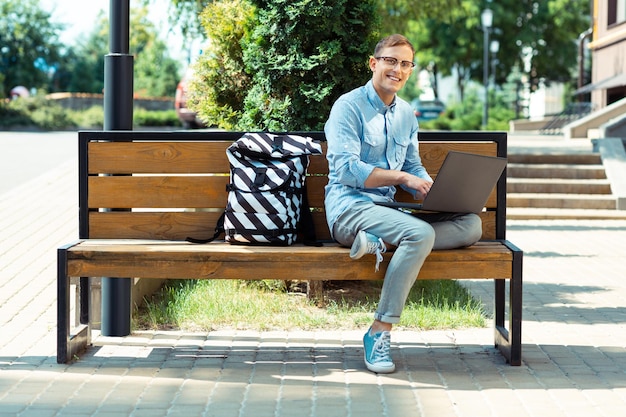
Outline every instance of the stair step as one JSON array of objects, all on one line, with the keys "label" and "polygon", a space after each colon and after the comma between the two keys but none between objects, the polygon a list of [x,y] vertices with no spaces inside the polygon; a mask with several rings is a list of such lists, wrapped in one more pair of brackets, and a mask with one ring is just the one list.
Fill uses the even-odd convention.
[{"label": "stair step", "polygon": [[509,164],[513,163],[518,164],[563,164],[586,165],[598,165],[602,164],[601,155],[598,153],[587,153],[577,154],[512,154],[508,155],[508,160]]},{"label": "stair step", "polygon": [[562,209],[540,208],[507,208],[507,220],[554,220],[559,219],[582,220],[594,220],[617,219],[623,220],[626,219],[626,210],[597,210],[575,209]]},{"label": "stair step", "polygon": [[571,179],[606,179],[606,174],[603,165],[578,165],[556,164],[533,164],[533,165],[509,163],[507,167],[507,176],[510,178],[548,178]]},{"label": "stair step", "polygon": [[583,194],[546,194],[524,193],[516,193],[507,195],[507,207],[536,208],[584,209],[616,210],[616,202],[615,198],[606,196]]},{"label": "stair step", "polygon": [[507,218],[512,219],[605,219],[609,218],[626,219],[626,211],[617,210],[616,198],[612,194],[611,185],[607,178],[600,153],[582,152],[564,153],[568,150],[562,150],[555,153],[538,153],[528,152],[508,155],[507,176]]},{"label": "stair step", "polygon": [[533,193],[582,194],[612,194],[611,186],[609,181],[602,179],[592,179],[588,180],[572,179],[557,179],[535,178],[509,178],[507,184],[507,194],[522,193]]}]

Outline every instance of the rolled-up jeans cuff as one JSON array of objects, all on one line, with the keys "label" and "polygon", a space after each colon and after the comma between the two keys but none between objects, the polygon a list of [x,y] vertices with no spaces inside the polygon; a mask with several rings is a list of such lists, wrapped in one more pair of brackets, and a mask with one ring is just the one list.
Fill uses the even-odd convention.
[{"label": "rolled-up jeans cuff", "polygon": [[398,316],[394,316],[384,315],[377,312],[374,315],[374,319],[381,322],[386,323],[392,324],[396,324],[400,321],[400,317]]}]

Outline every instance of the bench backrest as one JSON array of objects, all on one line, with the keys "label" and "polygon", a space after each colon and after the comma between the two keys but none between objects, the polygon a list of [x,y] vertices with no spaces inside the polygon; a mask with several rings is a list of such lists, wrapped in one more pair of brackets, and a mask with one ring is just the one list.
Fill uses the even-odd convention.
[{"label": "bench backrest", "polygon": [[[225,152],[230,143],[241,136],[243,132],[197,131],[149,132],[107,131],[107,132],[79,132],[79,230],[80,238],[103,239],[150,239],[183,240],[188,237],[201,238],[212,236],[216,223],[226,204],[229,167]],[[424,166],[432,176],[436,175],[448,151],[453,150],[506,157],[506,132],[421,132],[420,137],[420,152]],[[318,239],[330,239],[324,213],[324,187],[327,182],[328,165],[325,156],[313,156],[308,170],[307,187]],[[491,195],[483,213],[483,239],[505,239],[506,215],[506,169]],[[299,132],[324,141],[324,132]],[[397,199],[410,201],[413,197],[399,190]]]}]

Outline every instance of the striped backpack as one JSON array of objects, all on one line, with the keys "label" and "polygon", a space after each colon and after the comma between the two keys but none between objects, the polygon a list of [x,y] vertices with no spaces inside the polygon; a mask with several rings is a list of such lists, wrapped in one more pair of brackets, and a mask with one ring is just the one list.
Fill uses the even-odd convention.
[{"label": "striped backpack", "polygon": [[306,195],[305,180],[310,155],[322,154],[321,145],[311,138],[297,135],[280,135],[268,133],[246,133],[226,149],[226,153],[230,164],[230,180],[227,186],[228,195],[226,209],[219,221],[213,238],[206,240],[186,239],[191,242],[198,243],[211,242],[224,231],[226,241],[235,244],[292,245],[301,233],[306,244],[315,244],[314,229]]},{"label": "striped backpack", "polygon": [[297,240],[301,220],[312,223],[310,210],[306,201],[305,177],[310,155],[322,154],[321,145],[309,137],[294,135],[278,135],[267,133],[246,133],[229,147],[226,152],[230,165],[230,182],[227,188],[229,193],[224,218],[225,239],[230,243],[255,244],[291,245]]}]

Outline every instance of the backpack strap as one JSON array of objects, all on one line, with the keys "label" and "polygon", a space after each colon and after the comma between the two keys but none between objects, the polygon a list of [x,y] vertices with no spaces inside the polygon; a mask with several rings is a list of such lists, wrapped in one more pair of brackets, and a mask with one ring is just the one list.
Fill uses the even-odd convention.
[{"label": "backpack strap", "polygon": [[307,246],[312,246],[319,247],[324,246],[322,242],[317,241],[313,220],[308,200],[308,196],[306,180],[303,187],[303,192],[300,222],[299,227],[303,234],[303,244]]},{"label": "backpack strap", "polygon": [[213,236],[207,239],[196,239],[188,236],[185,240],[188,242],[196,244],[204,244],[209,243],[213,241],[219,237],[225,231],[224,226],[225,210],[219,217],[215,228],[215,232]]}]

